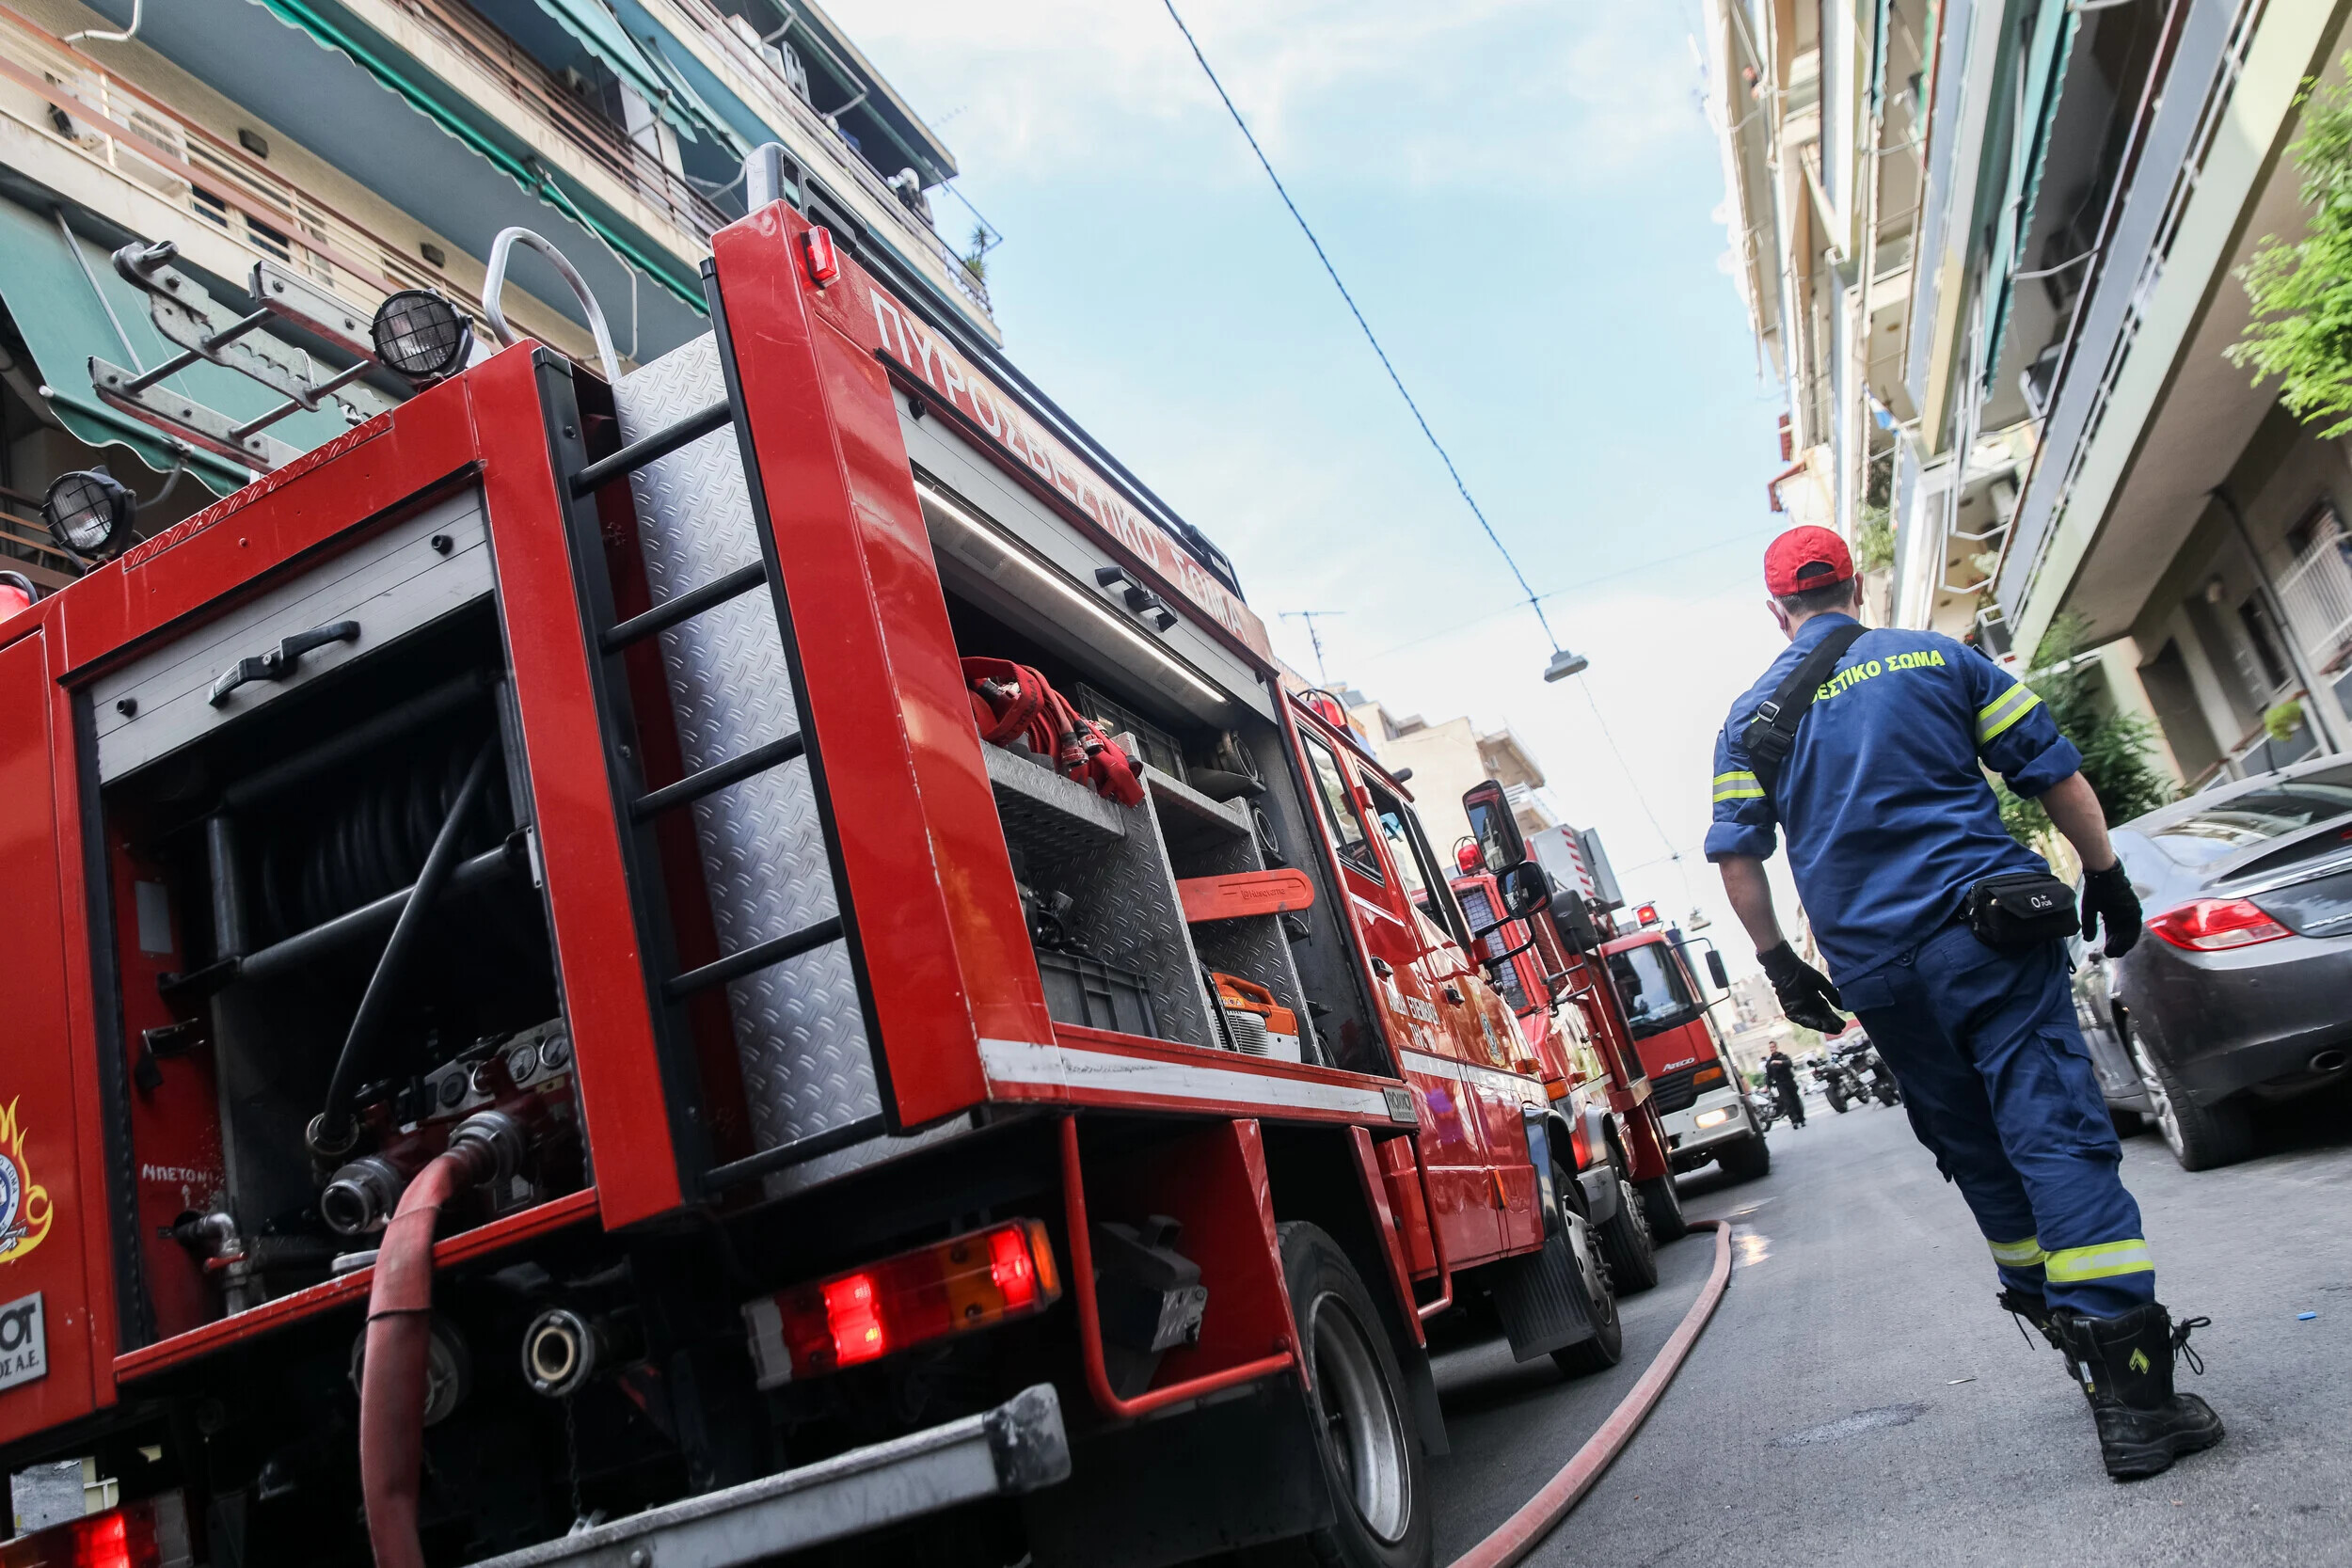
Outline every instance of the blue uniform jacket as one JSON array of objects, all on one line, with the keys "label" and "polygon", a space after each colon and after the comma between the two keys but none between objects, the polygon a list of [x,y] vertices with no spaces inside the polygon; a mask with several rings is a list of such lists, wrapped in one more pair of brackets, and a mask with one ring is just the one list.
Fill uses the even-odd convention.
[{"label": "blue uniform jacket", "polygon": [[2081,760],[2035,694],[1976,651],[1947,636],[1924,631],[1874,628],[1853,643],[1823,684],[1769,794],[1753,770],[1740,739],[1755,712],[1816,642],[1851,617],[1828,613],[1809,619],[1759,681],[1735,703],[1716,746],[1708,858],[1772,856],[1777,825],[1787,829],[1794,879],[1833,979],[1841,984],[1868,974],[1952,919],[1973,883],[1998,873],[2048,867],[2005,831],[1983,765],[1998,772],[2018,796],[2036,797],[2077,770]]}]

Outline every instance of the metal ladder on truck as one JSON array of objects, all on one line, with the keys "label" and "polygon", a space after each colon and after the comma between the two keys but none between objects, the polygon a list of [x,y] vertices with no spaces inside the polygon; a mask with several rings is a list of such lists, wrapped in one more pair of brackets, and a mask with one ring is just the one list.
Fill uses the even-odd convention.
[{"label": "metal ladder on truck", "polygon": [[[752,439],[743,419],[740,393],[713,263],[706,260],[702,274],[726,391],[721,399],[592,462],[570,368],[543,350],[536,369],[580,603],[594,643],[591,674],[608,776],[620,815],[621,847],[655,1020],[662,1079],[686,1197],[705,1197],[884,1132],[887,1119],[872,1115],[715,1165],[688,1007],[696,997],[737,979],[834,943],[847,943],[868,1042],[875,1038],[874,1013],[826,782],[809,711],[797,641]],[[796,763],[807,766],[839,912],[688,969],[678,956],[657,832],[663,816],[758,774]],[[656,788],[645,787],[643,751],[624,658],[631,647],[765,587],[790,674],[796,730]],[[732,431],[745,475],[761,557],[622,619],[616,610],[597,499],[601,489],[721,431]],[[575,284],[602,338],[600,311],[574,273]],[[499,268],[485,286],[485,300],[492,299],[503,272]]]}]

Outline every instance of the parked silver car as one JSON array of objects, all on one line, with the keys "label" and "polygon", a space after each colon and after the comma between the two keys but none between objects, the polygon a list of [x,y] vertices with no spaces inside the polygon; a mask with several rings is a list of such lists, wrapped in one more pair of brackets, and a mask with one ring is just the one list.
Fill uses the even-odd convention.
[{"label": "parked silver car", "polygon": [[[2251,1102],[2291,1097],[2344,1079],[2352,1061],[2352,765],[2329,757],[2234,782],[2140,816],[2115,832],[2114,840],[2146,911],[2148,934],[2123,959],[2083,964],[2085,974],[2104,970],[2107,1000],[2106,1027],[2128,1049],[2153,1118],[2185,1169],[2225,1164],[2254,1153]],[[2077,986],[2078,1006],[2090,985]]]}]

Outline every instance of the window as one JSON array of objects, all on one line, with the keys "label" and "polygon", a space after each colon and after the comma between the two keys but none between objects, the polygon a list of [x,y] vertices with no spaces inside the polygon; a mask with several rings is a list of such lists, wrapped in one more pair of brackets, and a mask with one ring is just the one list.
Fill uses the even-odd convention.
[{"label": "window", "polygon": [[1315,781],[1326,821],[1342,859],[1356,870],[1376,880],[1383,879],[1377,860],[1338,760],[1326,744],[1312,735],[1302,731],[1301,736]]},{"label": "window", "polygon": [[1678,967],[1672,961],[1663,943],[1652,942],[1609,956],[1611,974],[1635,1039],[1645,1038],[1689,1022],[1699,1013]]},{"label": "window", "polygon": [[2239,606],[2237,615],[2271,689],[2275,690],[2289,684],[2290,675],[2280,650],[2281,644],[2267,608],[2259,597],[2249,597]]},{"label": "window", "polygon": [[1401,800],[1376,782],[1367,780],[1365,785],[1390,855],[1412,902],[1437,926],[1467,949],[1469,937],[1452,904],[1450,885],[1439,871],[1416,818]]},{"label": "window", "polygon": [[2352,768],[2308,776],[2271,787],[2237,795],[2189,815],[2144,830],[2151,840],[2175,863],[2192,866],[2211,863],[2266,841],[2296,833],[2321,822],[2352,815]]}]

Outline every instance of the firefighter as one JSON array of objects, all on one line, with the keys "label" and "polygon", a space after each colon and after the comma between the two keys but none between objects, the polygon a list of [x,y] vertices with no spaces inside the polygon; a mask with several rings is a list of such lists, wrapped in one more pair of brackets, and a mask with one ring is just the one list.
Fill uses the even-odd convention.
[{"label": "firefighter", "polygon": [[[1845,543],[1830,530],[1801,526],[1773,540],[1764,559],[1770,610],[1790,644],[1734,707],[1717,742],[1707,851],[1788,1017],[1829,1036],[1849,1026],[1836,1008],[1855,1012],[1897,1077],[1915,1132],[1964,1197],[1992,1251],[2003,1307],[2033,1323],[2064,1355],[2091,1402],[2106,1471],[2119,1481],[2155,1473],[2222,1438],[2223,1425],[2203,1400],[2173,1389],[2174,1361],[2200,1318],[2176,1325],[2159,1302],[2137,1205],[2119,1179],[2121,1150],[2074,1016],[2062,941],[2019,937],[2058,923],[2090,939],[2104,923],[2108,956],[2121,956],[2140,935],[2140,911],[2076,752],[2032,692],[1974,649],[1935,632],[1860,628],[1854,567]],[[1984,768],[1998,771],[2017,796],[2040,800],[2086,869],[2079,900],[2004,829]],[[1781,934],[1763,862],[1775,851],[1775,827],[1787,831],[1793,878],[1832,979],[1801,959]]]},{"label": "firefighter", "polygon": [[1793,1129],[1803,1129],[1806,1120],[1801,1089],[1795,1075],[1793,1061],[1780,1045],[1776,1043],[1763,1064],[1767,1083],[1775,1093]]}]

